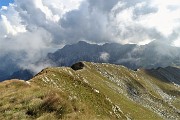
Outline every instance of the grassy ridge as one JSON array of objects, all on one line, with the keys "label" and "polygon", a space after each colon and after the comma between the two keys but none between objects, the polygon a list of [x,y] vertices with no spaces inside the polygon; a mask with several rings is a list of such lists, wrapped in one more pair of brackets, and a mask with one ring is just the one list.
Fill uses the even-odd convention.
[{"label": "grassy ridge", "polygon": [[132,71],[122,66],[107,64],[102,64],[83,62],[84,68],[76,71],[70,68],[63,67],[59,68],[49,68],[45,69],[34,77],[34,78],[28,81],[12,80],[0,83],[0,119],[37,119],[43,120],[50,119],[82,119],[108,119],[146,119],[150,120],[159,119],[179,119],[180,115],[179,111],[180,105],[179,87],[171,83],[166,83],[159,79],[148,74],[144,70]]}]

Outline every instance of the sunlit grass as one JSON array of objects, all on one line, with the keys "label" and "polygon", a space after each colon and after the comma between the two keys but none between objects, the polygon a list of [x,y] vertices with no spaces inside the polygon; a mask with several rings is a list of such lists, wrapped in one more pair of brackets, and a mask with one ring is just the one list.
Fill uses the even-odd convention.
[{"label": "sunlit grass", "polygon": [[[154,120],[163,119],[163,116],[157,115],[159,114],[155,112],[148,106],[145,105],[148,104],[148,100],[151,101],[153,106],[158,108],[158,104],[162,105],[166,109],[172,109],[168,103],[164,102],[162,97],[154,88],[155,85],[164,92],[168,94],[173,95],[178,97],[178,93],[173,86],[158,80],[147,75],[142,71],[138,72],[130,70],[125,67],[107,64],[96,64],[84,62],[85,68],[81,70],[75,71],[70,68],[48,68],[44,70],[28,82],[16,80],[7,81],[0,83],[0,119],[11,119],[15,120],[24,119],[34,119],[43,120],[50,119],[54,120],[59,119],[72,119],[70,120],[79,119],[83,120],[100,119],[128,119],[126,118],[135,119],[143,119]],[[179,108],[178,105],[179,101],[176,100],[171,103],[176,107]],[[166,111],[170,113],[172,111]]]}]

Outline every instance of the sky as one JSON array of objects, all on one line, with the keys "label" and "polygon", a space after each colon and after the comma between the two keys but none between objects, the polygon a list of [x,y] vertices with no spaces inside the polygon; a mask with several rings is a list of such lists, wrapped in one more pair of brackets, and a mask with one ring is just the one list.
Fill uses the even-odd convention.
[{"label": "sky", "polygon": [[[0,59],[8,55],[15,61],[20,61],[20,66],[25,66],[34,68],[33,64],[48,53],[57,49],[67,44],[72,44],[82,40],[91,43],[101,43],[112,42],[124,44],[133,44],[131,43],[142,45],[147,44],[153,41],[157,41],[162,46],[170,45],[173,46],[180,47],[180,1],[178,0],[128,0],[57,0],[14,0],[13,2],[11,0],[0,0],[0,52]],[[13,3],[9,5],[8,2],[12,2]]]},{"label": "sky", "polygon": [[0,0],[0,7],[4,6],[8,6],[10,4],[8,3],[13,3],[15,1],[13,0]]}]

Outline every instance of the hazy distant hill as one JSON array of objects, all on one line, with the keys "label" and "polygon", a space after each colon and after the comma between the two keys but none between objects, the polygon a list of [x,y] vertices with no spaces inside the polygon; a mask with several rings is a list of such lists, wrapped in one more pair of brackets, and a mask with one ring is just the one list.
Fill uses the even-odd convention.
[{"label": "hazy distant hill", "polygon": [[28,80],[32,78],[33,77],[33,73],[29,70],[20,70],[15,72],[7,78],[5,79],[19,79]]},{"label": "hazy distant hill", "polygon": [[144,70],[146,69],[138,69],[136,72],[125,67],[116,65],[84,62],[83,63],[79,63],[73,66],[73,69],[66,67],[54,67],[45,69],[30,80],[29,81],[15,80],[5,81],[0,83],[0,119],[44,119],[49,119],[53,120],[60,119],[72,120],[77,119],[83,120],[102,119],[119,119],[156,120],[166,119],[171,120],[176,120],[180,119],[180,88],[179,84],[180,72],[179,74],[180,69],[176,67],[172,67],[152,69]]},{"label": "hazy distant hill", "polygon": [[6,80],[7,78],[7,76],[10,76],[4,71],[6,70],[2,71],[4,70],[0,70],[0,82],[2,80]]},{"label": "hazy distant hill", "polygon": [[34,74],[31,70],[26,70],[18,68],[17,67],[17,71],[13,72],[10,74],[7,69],[7,71],[5,70],[0,70],[0,82],[8,79],[19,79],[28,80],[32,78]]}]

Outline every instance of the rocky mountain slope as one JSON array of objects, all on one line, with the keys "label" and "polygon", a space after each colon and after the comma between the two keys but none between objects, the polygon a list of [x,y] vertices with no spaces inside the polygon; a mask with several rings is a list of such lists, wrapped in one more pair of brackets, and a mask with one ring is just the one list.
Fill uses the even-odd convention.
[{"label": "rocky mountain slope", "polygon": [[33,119],[44,120],[49,119],[53,120],[60,119],[69,119],[73,120],[75,119],[88,120],[101,119],[105,120],[114,119],[137,119],[156,120],[167,119],[176,120],[180,119],[180,88],[179,84],[180,80],[180,69],[177,67],[172,67],[152,69],[147,70],[141,69],[134,71],[122,66],[103,63],[105,64],[85,62],[80,62],[72,66],[72,68],[66,67],[53,67],[44,69],[29,81],[17,80],[13,80],[5,81],[0,83],[0,119],[12,119],[16,120],[23,119]]}]

